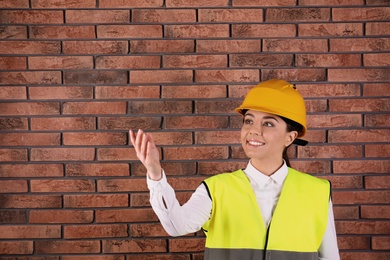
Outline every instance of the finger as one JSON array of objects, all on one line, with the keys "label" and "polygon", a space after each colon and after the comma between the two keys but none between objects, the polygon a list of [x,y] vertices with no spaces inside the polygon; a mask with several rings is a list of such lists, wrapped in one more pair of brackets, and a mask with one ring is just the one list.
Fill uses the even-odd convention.
[{"label": "finger", "polygon": [[146,134],[144,132],[142,135],[142,140],[140,148],[140,152],[145,159],[147,155],[147,149],[148,139]]},{"label": "finger", "polygon": [[135,144],[135,135],[133,131],[131,130],[129,130],[129,135],[131,144],[134,146]]}]

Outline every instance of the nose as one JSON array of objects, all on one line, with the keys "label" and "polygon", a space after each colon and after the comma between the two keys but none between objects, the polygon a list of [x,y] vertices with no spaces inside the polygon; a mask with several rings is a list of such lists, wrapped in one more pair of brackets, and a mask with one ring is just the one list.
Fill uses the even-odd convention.
[{"label": "nose", "polygon": [[250,134],[255,135],[263,136],[261,135],[263,135],[262,126],[260,126],[252,125],[251,129],[250,130]]}]

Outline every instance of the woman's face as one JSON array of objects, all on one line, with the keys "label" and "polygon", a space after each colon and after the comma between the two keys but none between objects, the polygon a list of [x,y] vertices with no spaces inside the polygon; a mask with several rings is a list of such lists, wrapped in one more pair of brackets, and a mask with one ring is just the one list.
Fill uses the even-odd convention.
[{"label": "woman's face", "polygon": [[254,110],[248,110],[245,114],[241,131],[241,144],[247,156],[254,160],[274,160],[281,161],[283,152],[286,147],[291,144],[298,134],[296,131],[291,132],[287,132],[287,124],[283,119],[275,115]]}]

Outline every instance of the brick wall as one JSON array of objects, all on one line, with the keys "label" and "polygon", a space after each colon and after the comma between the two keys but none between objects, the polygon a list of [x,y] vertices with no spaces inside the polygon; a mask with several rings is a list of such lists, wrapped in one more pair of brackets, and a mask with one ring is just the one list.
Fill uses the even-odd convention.
[{"label": "brick wall", "polygon": [[205,177],[244,166],[247,160],[238,142],[241,117],[232,112],[250,87],[262,80],[281,78],[295,83],[307,101],[309,146],[289,150],[295,168],[332,180],[335,217],[342,259],[362,259],[369,260],[390,258],[390,115],[390,6],[387,0],[117,0],[0,0],[0,220],[0,259],[158,259],[201,260],[205,237],[200,233],[177,238],[168,237],[150,207],[143,169],[129,143],[128,130],[142,128],[153,133],[161,151],[163,165],[180,201],[184,202]]}]

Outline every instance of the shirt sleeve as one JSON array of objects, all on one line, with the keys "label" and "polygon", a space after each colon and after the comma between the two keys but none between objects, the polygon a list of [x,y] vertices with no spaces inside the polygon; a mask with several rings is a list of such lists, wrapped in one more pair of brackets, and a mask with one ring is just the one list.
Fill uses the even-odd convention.
[{"label": "shirt sleeve", "polygon": [[178,236],[185,235],[189,233],[193,233],[201,229],[202,225],[209,219],[211,211],[212,205],[211,199],[209,197],[205,187],[202,183],[192,195],[186,204],[180,205],[176,197],[174,189],[169,185],[164,170],[160,181],[154,181],[147,177],[147,184],[150,191],[150,202],[153,209],[167,233],[172,236]]},{"label": "shirt sleeve", "polygon": [[340,259],[338,246],[337,242],[337,238],[335,226],[333,210],[332,202],[331,199],[329,203],[328,218],[328,222],[326,230],[321,244],[319,250],[319,259],[322,260],[338,260]]}]

